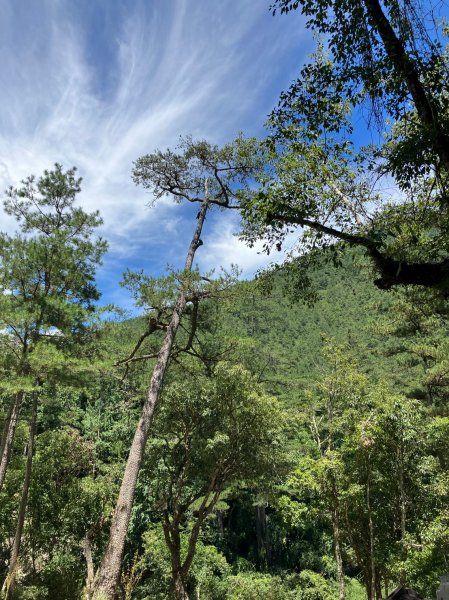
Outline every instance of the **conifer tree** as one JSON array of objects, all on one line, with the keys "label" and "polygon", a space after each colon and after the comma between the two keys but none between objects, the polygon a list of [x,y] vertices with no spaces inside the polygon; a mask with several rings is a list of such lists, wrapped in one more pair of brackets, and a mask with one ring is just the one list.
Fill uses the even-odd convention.
[{"label": "conifer tree", "polygon": [[189,137],[180,143],[180,153],[169,150],[163,152],[159,151],[136,160],[133,174],[135,182],[152,191],[155,199],[168,196],[179,202],[200,203],[195,230],[188,249],[183,272],[177,277],[179,288],[163,302],[164,310],[150,311],[148,329],[141,337],[128,361],[136,360],[135,354],[145,338],[159,329],[165,330],[165,336],[160,350],[148,358],[156,358],[146,400],[133,439],[112,521],[108,542],[94,584],[94,598],[113,600],[117,595],[127,532],[138,478],[154,415],[182,316],[188,302],[197,303],[200,298],[209,295],[197,291],[198,275],[193,272],[193,262],[197,249],[202,245],[201,234],[208,210],[213,205],[226,207],[243,186],[248,186],[258,166],[258,160],[249,150],[252,144],[239,138],[232,144],[219,148],[204,141],[194,142]]},{"label": "conifer tree", "polygon": [[25,395],[32,395],[32,409],[25,475],[19,511],[18,523],[5,585],[7,597],[11,597],[17,567],[32,471],[32,463],[39,391],[44,383],[59,373],[67,374],[67,366],[74,341],[81,342],[87,331],[88,320],[100,295],[94,283],[95,271],[106,249],[106,243],[100,239],[93,239],[94,231],[102,222],[98,212],[89,214],[75,206],[75,199],[80,190],[81,178],[77,178],[75,167],[64,172],[61,165],[56,164],[54,170],[46,171],[37,181],[33,175],[22,181],[22,187],[7,190],[4,205],[6,213],[15,217],[19,225],[19,232],[13,236],[0,233],[0,312],[2,357],[0,366],[4,376],[2,385],[10,398],[4,425],[0,449],[0,487],[4,482],[20,411]]}]

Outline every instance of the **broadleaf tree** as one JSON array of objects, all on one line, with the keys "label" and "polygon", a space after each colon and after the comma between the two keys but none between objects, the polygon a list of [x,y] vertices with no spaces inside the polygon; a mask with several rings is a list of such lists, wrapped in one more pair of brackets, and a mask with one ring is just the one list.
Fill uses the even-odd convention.
[{"label": "broadleaf tree", "polygon": [[[229,485],[262,486],[266,493],[270,486],[282,481],[286,463],[282,436],[283,420],[282,410],[276,400],[266,395],[247,370],[239,366],[219,362],[212,378],[192,377],[184,382],[173,382],[164,393],[164,400],[157,415],[154,435],[148,450],[146,473],[150,480],[155,513],[160,517],[167,547],[171,555],[172,589],[177,600],[185,600],[188,596],[187,584],[199,537],[207,519],[212,514],[225,490]],[[186,539],[184,548],[182,542],[183,535]]]},{"label": "broadleaf tree", "polygon": [[[251,192],[241,204],[245,223],[243,237],[252,243],[261,238],[266,240],[267,248],[282,246],[287,233],[295,231],[307,250],[339,243],[362,247],[379,275],[374,283],[382,289],[414,284],[446,291],[448,287],[449,249],[447,244],[449,219],[448,178],[449,174],[448,129],[449,120],[448,87],[448,53],[443,41],[447,31],[435,6],[432,20],[424,14],[424,9],[402,0],[390,0],[381,4],[376,0],[277,0],[272,7],[274,12],[287,13],[298,8],[305,17],[307,27],[323,38],[311,61],[301,69],[299,77],[282,96],[268,123],[269,135],[265,144],[267,167],[259,189]],[[312,253],[303,263],[313,260]]]}]

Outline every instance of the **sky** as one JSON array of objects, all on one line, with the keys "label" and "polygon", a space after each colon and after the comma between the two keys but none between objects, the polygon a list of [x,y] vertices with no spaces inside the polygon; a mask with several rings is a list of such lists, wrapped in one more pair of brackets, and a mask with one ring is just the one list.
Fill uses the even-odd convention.
[{"label": "sky", "polygon": [[[164,199],[150,209],[148,192],[135,186],[131,179],[133,160],[152,151],[176,146],[180,137],[187,134],[219,144],[232,140],[241,130],[247,135],[263,135],[263,124],[281,92],[293,80],[313,46],[311,35],[304,27],[299,13],[273,17],[269,9],[270,0],[3,0],[0,4],[0,47],[2,62],[0,77],[0,192],[31,174],[38,175],[58,161],[66,168],[76,166],[83,180],[79,202],[86,211],[99,210],[104,220],[100,233],[109,243],[109,250],[97,274],[103,302],[131,309],[132,301],[128,292],[119,287],[120,276],[128,268],[154,275],[162,274],[166,265],[181,268],[195,224],[196,207],[183,207]],[[250,277],[270,260],[257,248],[249,249],[234,236],[238,228],[238,216],[217,211],[208,219],[203,237],[204,245],[197,253],[198,266],[202,271],[238,263],[244,277]],[[0,212],[0,230],[12,232],[16,224]]]}]

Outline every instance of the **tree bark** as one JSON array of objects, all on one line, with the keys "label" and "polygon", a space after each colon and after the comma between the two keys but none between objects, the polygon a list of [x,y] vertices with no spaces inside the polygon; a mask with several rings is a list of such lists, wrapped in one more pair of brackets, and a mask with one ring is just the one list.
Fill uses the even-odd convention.
[{"label": "tree bark", "polygon": [[363,580],[367,595],[367,598],[369,598],[370,583],[371,579],[369,561],[369,555],[367,558],[364,554],[365,536],[364,530],[361,534],[358,520],[356,523],[356,527],[354,529],[354,522],[351,521],[348,514],[348,505],[346,501],[344,507],[344,517],[346,529],[351,547],[354,552],[356,559],[356,563],[362,574]]},{"label": "tree bark", "polygon": [[368,518],[369,536],[370,569],[370,580],[369,593],[370,591],[369,600],[376,600],[377,584],[376,577],[377,577],[374,548],[375,550],[374,537],[374,527],[371,502],[371,459],[368,453],[366,494]]},{"label": "tree bark", "polygon": [[[155,365],[148,393],[130,450],[111,526],[109,538],[101,564],[94,585],[94,592],[93,597],[97,600],[114,600],[119,582],[125,543],[134,497],[137,481],[154,413],[162,386],[164,376],[169,360],[171,351],[187,300],[186,290],[181,287],[165,337]],[[202,243],[200,238],[209,204],[207,195],[198,214],[195,232],[189,247],[184,268],[185,272],[191,272],[194,258],[197,249]]]},{"label": "tree bark", "polygon": [[5,421],[0,446],[0,491],[3,485],[10,457],[16,429],[23,397],[23,393],[21,391],[15,395],[11,401]]},{"label": "tree bark", "polygon": [[269,213],[266,217],[266,224],[275,226],[293,224],[303,227],[308,227],[313,230],[346,242],[353,246],[365,248],[366,253],[381,276],[373,282],[378,288],[388,290],[395,286],[419,285],[423,287],[447,291],[449,287],[449,259],[444,259],[438,262],[411,263],[406,261],[398,260],[382,253],[378,248],[378,242],[366,234],[355,234],[336,229],[325,224],[290,213]]},{"label": "tree bark", "polygon": [[334,548],[335,559],[336,559],[337,576],[339,587],[339,600],[345,600],[346,596],[344,576],[342,555],[341,551],[339,522],[338,520],[337,511],[335,511],[333,517],[333,526]]},{"label": "tree bark", "polygon": [[408,55],[401,40],[397,36],[391,24],[385,15],[378,0],[364,0],[366,8],[374,26],[382,40],[386,52],[396,71],[406,84],[411,95],[418,115],[423,124],[432,130],[433,136],[433,147],[442,165],[449,171],[449,137],[440,124],[437,109],[421,82],[419,73],[414,62]]},{"label": "tree bark", "polygon": [[34,444],[37,416],[37,406],[38,394],[33,391],[32,398],[32,409],[29,438],[27,453],[27,457],[24,482],[19,510],[18,521],[13,546],[11,552],[11,556],[7,576],[5,580],[3,588],[6,593],[5,600],[11,600],[13,596],[13,592],[17,571],[19,555],[28,501],[29,489],[31,481]]},{"label": "tree bark", "polygon": [[185,580],[188,569],[186,570],[184,565],[181,564],[181,544],[179,528],[179,520],[182,515],[178,515],[171,523],[167,515],[162,522],[163,529],[167,547],[170,551],[172,580],[172,589],[176,600],[188,600],[188,596],[185,587]]},{"label": "tree bark", "polygon": [[224,537],[224,511],[222,510],[217,510],[216,512],[218,527],[219,537],[222,538]]},{"label": "tree bark", "polygon": [[269,553],[267,537],[267,533],[266,512],[265,505],[257,504],[255,508],[256,533],[259,568],[262,569],[266,568],[269,563]]},{"label": "tree bark", "polygon": [[92,548],[89,536],[86,532],[86,534],[82,546],[86,561],[87,569],[86,585],[85,587],[87,600],[89,600],[92,596],[92,584],[94,580],[94,567],[92,553]]},{"label": "tree bark", "polygon": [[449,287],[449,260],[445,259],[437,263],[409,263],[397,260],[382,254],[375,248],[368,250],[368,254],[372,259],[376,268],[380,273],[381,277],[374,282],[377,287],[381,289],[390,289],[395,286],[419,285],[423,287],[447,291]]},{"label": "tree bark", "polygon": [[[401,554],[404,561],[407,557],[406,534],[407,510],[407,504],[405,488],[404,475],[405,468],[404,461],[404,451],[402,445],[399,446],[397,451],[398,455],[399,476],[398,479],[400,500],[400,510],[401,532],[401,541],[402,545]],[[406,584],[407,576],[405,569],[401,566],[400,577],[400,583],[403,587]]]},{"label": "tree bark", "polygon": [[333,499],[332,514],[332,523],[334,546],[334,551],[336,562],[338,585],[339,583],[339,600],[345,600],[346,596],[344,576],[343,563],[341,548],[340,517],[340,513],[338,503],[338,496],[336,482],[333,476],[331,481]]},{"label": "tree bark", "polygon": [[180,572],[179,571],[173,574],[174,584],[174,591],[176,600],[189,600],[188,594],[187,594],[183,580]]},{"label": "tree bark", "polygon": [[10,399],[8,411],[5,417],[2,432],[2,436],[0,442],[0,461],[2,461],[6,445],[9,428],[14,407],[16,403],[16,396],[14,396]]}]

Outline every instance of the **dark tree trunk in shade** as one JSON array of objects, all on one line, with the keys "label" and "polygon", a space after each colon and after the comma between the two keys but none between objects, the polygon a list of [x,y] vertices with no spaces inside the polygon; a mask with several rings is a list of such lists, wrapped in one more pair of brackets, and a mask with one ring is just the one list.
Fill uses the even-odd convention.
[{"label": "dark tree trunk in shade", "polygon": [[264,505],[256,505],[255,509],[256,523],[256,533],[259,567],[264,569],[269,563],[269,547],[267,531],[266,513],[266,509]]},{"label": "dark tree trunk in shade", "polygon": [[32,409],[29,438],[27,450],[27,457],[24,481],[19,510],[17,526],[8,569],[8,573],[4,584],[5,596],[5,600],[11,600],[13,597],[13,591],[17,572],[19,555],[23,532],[32,473],[32,466],[37,416],[37,404],[38,396],[36,392],[32,395]]},{"label": "dark tree trunk in shade", "polygon": [[[112,520],[109,538],[101,564],[94,585],[94,592],[93,597],[97,600],[115,600],[120,579],[123,555],[137,481],[156,406],[162,385],[165,372],[170,358],[170,354],[187,300],[185,290],[181,287],[173,312],[153,373],[148,393],[130,450],[116,506]],[[207,198],[203,203],[198,214],[195,232],[189,247],[184,268],[186,272],[191,271],[196,250],[202,243],[200,238],[208,207]]]},{"label": "dark tree trunk in shade", "polygon": [[23,397],[23,393],[17,393],[12,399],[6,416],[0,443],[0,491],[2,487],[5,479],[8,466],[17,425]]},{"label": "dark tree trunk in shade", "polygon": [[334,477],[332,477],[331,485],[333,506],[331,515],[334,546],[334,553],[336,561],[337,576],[339,587],[339,600],[345,600],[346,594],[341,546],[340,517],[340,511],[338,493],[336,482]]}]

